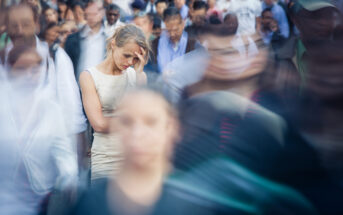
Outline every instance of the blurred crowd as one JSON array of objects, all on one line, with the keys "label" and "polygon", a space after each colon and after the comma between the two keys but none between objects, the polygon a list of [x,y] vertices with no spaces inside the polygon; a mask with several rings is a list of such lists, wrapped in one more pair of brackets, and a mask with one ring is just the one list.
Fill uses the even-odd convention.
[{"label": "blurred crowd", "polygon": [[303,214],[343,215],[343,1],[339,0],[0,0],[0,214],[13,215],[88,215],[217,214]]}]

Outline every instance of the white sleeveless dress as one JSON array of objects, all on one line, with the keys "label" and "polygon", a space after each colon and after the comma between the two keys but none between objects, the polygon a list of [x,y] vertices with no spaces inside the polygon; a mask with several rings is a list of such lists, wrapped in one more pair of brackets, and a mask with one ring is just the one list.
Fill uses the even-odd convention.
[{"label": "white sleeveless dress", "polygon": [[[102,112],[105,117],[115,117],[115,111],[124,94],[127,90],[136,86],[136,73],[133,68],[129,68],[123,71],[121,75],[109,75],[101,72],[94,67],[87,70],[92,75],[96,90],[100,100],[102,108]],[[118,135],[112,133],[108,134],[94,132],[94,138],[91,151],[91,180],[112,176],[119,170],[123,159],[122,146],[120,141]]]}]

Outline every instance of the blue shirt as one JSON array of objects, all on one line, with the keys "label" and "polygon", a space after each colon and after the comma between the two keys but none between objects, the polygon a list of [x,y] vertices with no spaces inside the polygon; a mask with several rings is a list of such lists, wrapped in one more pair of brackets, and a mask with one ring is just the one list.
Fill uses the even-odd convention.
[{"label": "blue shirt", "polygon": [[286,14],[282,7],[279,5],[275,3],[271,6],[269,6],[263,2],[262,5],[263,10],[267,8],[271,8],[272,13],[275,20],[278,22],[279,28],[281,35],[285,37],[286,38],[288,38],[290,33],[289,25]]},{"label": "blue shirt", "polygon": [[165,31],[161,33],[161,34],[158,45],[158,53],[157,58],[158,68],[161,73],[164,69],[167,64],[177,58],[184,55],[186,51],[188,36],[187,32],[184,31],[177,45],[173,44],[170,39],[167,31]]},{"label": "blue shirt", "polygon": [[182,19],[184,19],[185,20],[188,16],[189,9],[187,5],[183,5],[181,9],[180,8],[180,12]]}]

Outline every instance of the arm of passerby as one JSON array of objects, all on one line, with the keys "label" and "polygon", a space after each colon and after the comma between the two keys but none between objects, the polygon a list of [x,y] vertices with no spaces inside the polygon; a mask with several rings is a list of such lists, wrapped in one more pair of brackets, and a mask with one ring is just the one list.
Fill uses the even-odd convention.
[{"label": "arm of passerby", "polygon": [[140,49],[140,53],[136,52],[135,53],[138,59],[138,61],[134,66],[135,72],[136,70],[137,80],[137,84],[140,85],[145,85],[147,82],[147,77],[143,69],[147,62],[146,58],[146,54],[147,54],[145,50],[141,47]]},{"label": "arm of passerby", "polygon": [[86,71],[85,71],[81,73],[79,81],[82,94],[82,99],[84,108],[88,119],[91,125],[96,132],[105,133],[109,131],[110,118],[108,117],[104,117],[102,113],[102,108],[100,100],[98,95],[96,91],[95,85],[92,77],[90,73]]}]

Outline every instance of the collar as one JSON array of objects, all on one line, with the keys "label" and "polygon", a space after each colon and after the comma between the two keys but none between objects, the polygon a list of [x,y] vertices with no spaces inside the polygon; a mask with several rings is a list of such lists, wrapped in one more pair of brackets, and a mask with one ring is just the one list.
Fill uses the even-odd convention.
[{"label": "collar", "polygon": [[[85,25],[83,29],[80,32],[80,36],[82,39],[86,39],[89,35],[91,31],[91,28],[87,25]],[[98,33],[97,33],[92,36],[99,35],[105,35],[104,28],[104,27],[102,24],[101,27]]]}]

